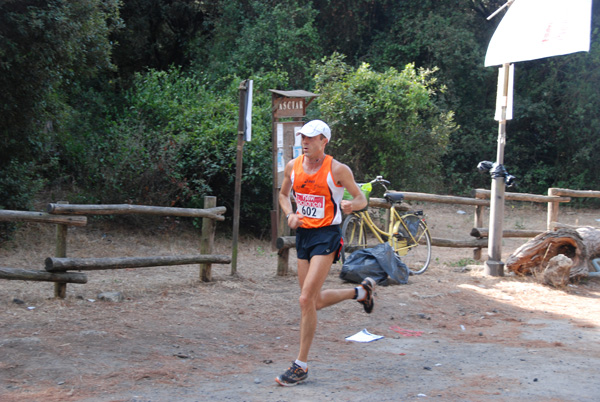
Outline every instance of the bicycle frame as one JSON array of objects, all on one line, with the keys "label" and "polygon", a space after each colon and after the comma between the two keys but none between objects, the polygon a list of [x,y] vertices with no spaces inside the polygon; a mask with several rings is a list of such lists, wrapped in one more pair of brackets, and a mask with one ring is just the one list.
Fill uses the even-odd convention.
[{"label": "bicycle frame", "polygon": [[385,190],[384,197],[390,207],[389,219],[386,223],[387,228],[381,228],[374,221],[368,209],[355,212],[345,218],[342,227],[342,234],[344,241],[341,253],[341,261],[345,263],[346,253],[351,254],[353,251],[377,246],[377,244],[388,243],[394,252],[403,259],[403,263],[408,269],[411,274],[418,275],[424,273],[431,260],[431,237],[422,211],[409,211],[403,214],[397,210],[398,203],[402,201],[403,197],[401,193],[395,194],[389,192],[386,185],[390,183],[379,175],[371,183],[381,184]]},{"label": "bicycle frame", "polygon": [[[396,208],[392,205],[390,209],[390,220],[387,232],[379,228],[373,221],[370,214],[362,211],[354,214],[360,216],[365,224],[377,239],[381,243],[388,242],[397,253],[402,256],[407,254],[408,250],[419,245],[420,238],[415,238],[413,234],[408,227],[398,212]],[[399,232],[400,224],[404,229],[403,233],[407,233],[412,241],[408,244],[407,239],[401,239],[396,236]],[[358,239],[366,238],[366,233],[364,233],[364,225],[361,225]]]}]

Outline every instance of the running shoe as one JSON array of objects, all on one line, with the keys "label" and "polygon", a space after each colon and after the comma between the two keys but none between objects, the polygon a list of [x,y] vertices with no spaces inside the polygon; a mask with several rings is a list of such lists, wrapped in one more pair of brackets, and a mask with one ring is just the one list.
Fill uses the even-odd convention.
[{"label": "running shoe", "polygon": [[359,300],[359,303],[363,304],[364,309],[366,313],[371,313],[374,307],[374,291],[376,283],[372,278],[368,277],[361,282],[361,286],[365,289],[366,293],[365,299]]},{"label": "running shoe", "polygon": [[308,374],[308,370],[303,370],[299,365],[294,362],[290,368],[283,374],[275,378],[276,382],[283,386],[294,386],[298,384],[307,379]]}]

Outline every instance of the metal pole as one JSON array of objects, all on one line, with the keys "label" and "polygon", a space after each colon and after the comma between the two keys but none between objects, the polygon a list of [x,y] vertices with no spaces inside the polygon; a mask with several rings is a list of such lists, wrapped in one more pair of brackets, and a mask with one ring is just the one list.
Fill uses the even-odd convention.
[{"label": "metal pole", "polygon": [[233,232],[232,250],[231,275],[235,275],[237,272],[238,241],[239,235],[239,224],[240,210],[241,188],[242,170],[243,160],[244,134],[244,126],[246,103],[247,80],[245,80],[240,83],[239,90],[239,108],[238,131],[236,166],[236,174],[234,196]]},{"label": "metal pole", "polygon": [[[504,177],[496,177],[492,178],[491,195],[491,207],[489,223],[488,254],[488,259],[485,264],[484,270],[484,274],[494,276],[504,276],[504,264],[502,261],[502,239],[504,212],[505,190],[505,184]],[[496,163],[499,165],[504,165],[504,150],[506,142],[506,114],[509,89],[509,64],[504,64],[499,74],[504,74],[504,79],[499,81],[504,85],[498,87],[498,91],[502,96],[501,116],[499,122],[497,153]]]}]

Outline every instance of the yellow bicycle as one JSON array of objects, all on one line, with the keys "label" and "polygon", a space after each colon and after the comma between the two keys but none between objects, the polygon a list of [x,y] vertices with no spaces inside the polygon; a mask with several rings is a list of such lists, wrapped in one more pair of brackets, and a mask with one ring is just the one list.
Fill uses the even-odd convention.
[{"label": "yellow bicycle", "polygon": [[410,274],[422,274],[429,266],[431,258],[431,237],[422,211],[411,211],[401,214],[396,206],[404,199],[403,193],[391,192],[387,189],[388,181],[379,176],[375,180],[360,186],[364,193],[368,196],[372,188],[372,184],[379,184],[385,188],[384,198],[390,205],[389,223],[387,231],[380,228],[374,221],[368,207],[360,211],[356,211],[346,217],[343,222],[342,227],[343,245],[341,253],[341,261],[345,263],[346,255],[356,250],[374,246],[380,243],[388,242],[402,261],[408,267]]}]

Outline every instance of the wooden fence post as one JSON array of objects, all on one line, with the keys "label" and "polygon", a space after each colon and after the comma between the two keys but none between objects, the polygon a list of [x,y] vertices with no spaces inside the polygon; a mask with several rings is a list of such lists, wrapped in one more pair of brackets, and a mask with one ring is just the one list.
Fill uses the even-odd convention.
[{"label": "wooden fence post", "polygon": [[[201,254],[212,254],[214,246],[214,239],[216,226],[214,220],[209,218],[202,218],[202,233],[200,250]],[[211,272],[212,264],[208,263],[200,264],[200,280],[204,282],[210,282],[212,278]],[[217,201],[216,196],[204,196],[204,209],[216,207]]]},{"label": "wooden fence post", "polygon": [[[56,241],[55,256],[59,258],[65,258],[67,253],[67,240],[68,226],[65,224],[56,224]],[[54,285],[54,297],[59,298],[66,299],[67,282],[56,282]],[[67,204],[68,202],[63,201],[59,201],[58,204]]]},{"label": "wooden fence post", "polygon": [[288,274],[289,264],[289,248],[285,248],[287,249],[279,249],[277,252],[278,257],[277,270],[277,275],[280,276],[285,276]]},{"label": "wooden fence post", "polygon": [[[483,213],[484,207],[480,205],[477,205],[475,209],[474,218],[474,222],[475,228],[478,228],[483,226]],[[473,259],[479,261],[481,260],[482,247],[478,247],[473,249]]]},{"label": "wooden fence post", "polygon": [[[558,222],[559,206],[559,202],[548,202],[547,223],[547,230],[553,230],[553,222]],[[548,196],[553,196],[557,195],[557,189],[553,188],[548,188]]]}]

